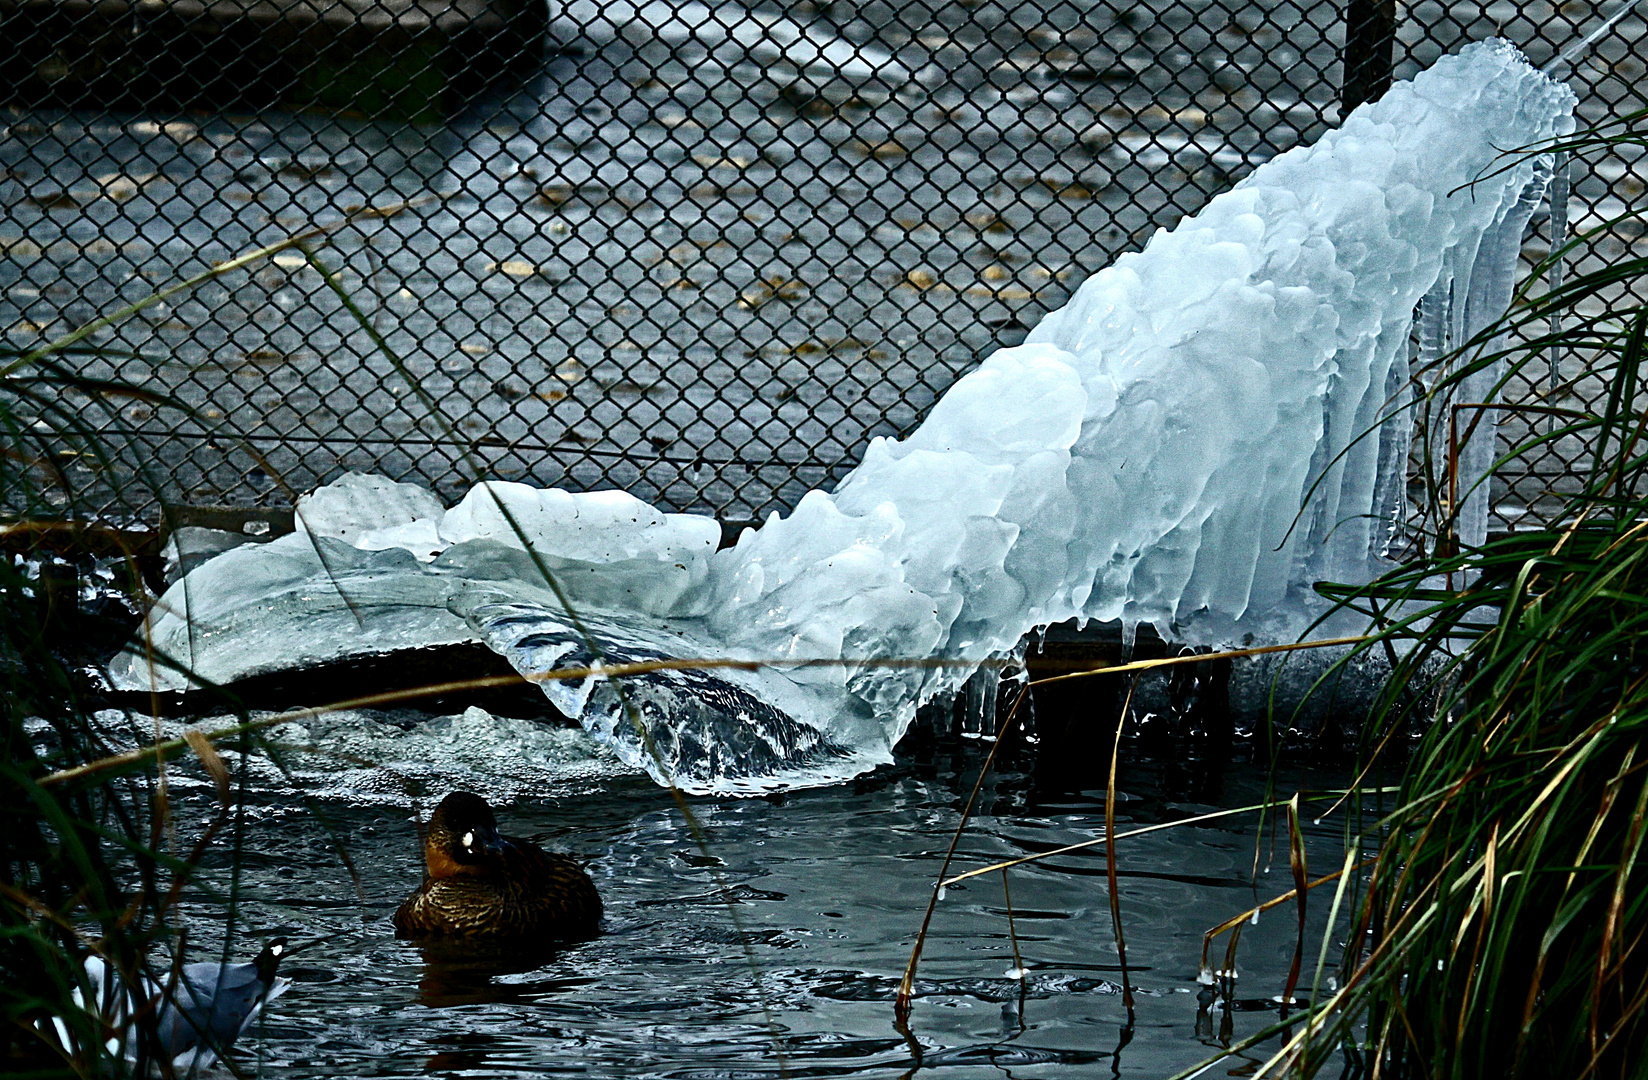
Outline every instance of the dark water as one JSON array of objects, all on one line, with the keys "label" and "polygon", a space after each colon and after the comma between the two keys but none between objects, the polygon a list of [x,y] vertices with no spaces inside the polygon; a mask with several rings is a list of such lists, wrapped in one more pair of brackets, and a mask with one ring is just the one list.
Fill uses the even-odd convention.
[{"label": "dark water", "polygon": [[[1297,931],[1293,906],[1279,907],[1243,933],[1233,1008],[1198,1001],[1201,936],[1210,927],[1290,887],[1285,832],[1253,887],[1256,819],[1251,815],[1122,841],[1120,890],[1137,1017],[1128,1025],[1100,852],[1088,850],[1012,870],[1009,883],[1024,984],[1006,977],[1016,963],[999,874],[951,887],[932,921],[908,1031],[896,1025],[893,999],[936,874],[983,755],[979,741],[905,751],[900,763],[846,786],[754,800],[692,800],[704,840],[696,842],[668,793],[639,777],[615,775],[559,786],[556,798],[519,798],[499,811],[504,830],[586,858],[607,906],[604,936],[551,954],[474,963],[429,957],[393,937],[388,917],[422,872],[408,811],[330,798],[316,808],[347,839],[359,893],[317,818],[288,793],[257,796],[245,823],[239,934],[248,957],[258,937],[329,938],[290,957],[285,971],[297,984],[272,1007],[261,1038],[247,1038],[245,1066],[284,1076],[571,1074],[644,1077],[861,1076],[1169,1076],[1273,1020]],[[1091,762],[1088,791],[1049,790],[1022,754],[989,780],[956,855],[957,871],[1089,839],[1103,831],[1103,762]],[[1195,760],[1177,751],[1166,756],[1135,755],[1120,774],[1119,830],[1262,799],[1265,770],[1249,761]],[[1314,875],[1338,867],[1341,819],[1307,828]],[[221,943],[223,908],[198,902],[190,936],[197,949]],[[206,794],[183,794],[180,838],[210,815]],[[1278,777],[1286,791],[1344,779],[1289,766]],[[1310,904],[1312,935],[1320,931],[1332,895],[1325,889]],[[1318,941],[1306,936],[1306,993]]]}]

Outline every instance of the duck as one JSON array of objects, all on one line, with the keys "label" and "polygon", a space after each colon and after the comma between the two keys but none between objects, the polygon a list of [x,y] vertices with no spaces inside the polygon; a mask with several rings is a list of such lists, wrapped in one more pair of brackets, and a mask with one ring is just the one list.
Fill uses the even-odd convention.
[{"label": "duck", "polygon": [[[292,980],[278,977],[278,966],[288,944],[285,938],[273,938],[251,962],[230,964],[212,961],[189,963],[180,968],[176,981],[159,982],[147,975],[139,975],[134,985],[123,978],[118,968],[103,956],[92,954],[84,961],[87,995],[80,986],[72,992],[75,1005],[95,1015],[106,1035],[106,1052],[138,1063],[140,1056],[165,1056],[171,1062],[171,1073],[178,1075],[215,1064],[222,1053],[255,1024],[265,1006],[289,989]],[[75,1041],[64,1018],[52,1016],[50,1035],[55,1035],[62,1051],[72,1057]],[[146,1049],[137,1029],[138,1017],[154,1016],[154,1049]]]},{"label": "duck", "polygon": [[426,872],[422,884],[399,907],[392,921],[400,938],[525,943],[579,940],[597,936],[604,908],[593,882],[579,863],[565,855],[546,853],[530,841],[500,835],[492,808],[481,795],[457,790],[444,798],[430,818],[423,843]]}]

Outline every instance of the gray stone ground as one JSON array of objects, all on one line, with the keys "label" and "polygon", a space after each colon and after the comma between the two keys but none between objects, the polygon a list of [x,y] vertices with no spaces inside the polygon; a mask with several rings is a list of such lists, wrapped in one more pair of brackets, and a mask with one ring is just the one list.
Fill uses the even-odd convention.
[{"label": "gray stone ground", "polygon": [[[191,415],[137,400],[80,409],[103,427],[120,460],[112,471],[72,451],[60,455],[76,506],[122,520],[155,519],[154,484],[173,502],[279,502],[348,468],[385,472],[457,496],[477,474],[586,488],[617,485],[663,505],[738,520],[759,517],[844,474],[872,435],[906,433],[950,381],[996,347],[1013,343],[1085,277],[1274,155],[1337,122],[1338,4],[1162,2],[1129,6],[968,2],[792,8],[791,19],[893,57],[885,82],[822,78],[756,49],[671,41],[597,25],[590,5],[570,7],[551,27],[562,48],[524,88],[432,127],[313,115],[104,115],[0,111],[0,345],[24,349],[204,267],[367,207],[403,206],[396,214],[338,226],[315,250],[371,327],[365,329],[297,250],[220,278],[96,337],[97,353],[69,358],[81,371],[130,380],[187,406]],[[1399,77],[1497,26],[1542,63],[1572,32],[1552,19],[1589,19],[1573,5],[1423,2],[1405,9]],[[1601,42],[1575,77],[1591,118],[1642,105],[1644,20],[1634,17]],[[1593,227],[1641,196],[1644,161],[1611,158],[1579,169],[1569,217]],[[1589,247],[1591,261],[1643,249],[1629,222]],[[1548,479],[1532,477],[1505,502],[1533,501]]]}]

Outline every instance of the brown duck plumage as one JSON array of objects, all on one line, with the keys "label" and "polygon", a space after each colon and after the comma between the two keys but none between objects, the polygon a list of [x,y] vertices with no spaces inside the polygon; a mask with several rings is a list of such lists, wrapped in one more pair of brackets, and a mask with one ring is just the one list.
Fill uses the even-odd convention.
[{"label": "brown duck plumage", "polygon": [[588,874],[569,856],[545,853],[529,841],[499,835],[491,808],[481,796],[456,791],[445,798],[431,817],[424,844],[426,875],[422,884],[398,909],[393,920],[399,936],[504,939],[576,939],[596,935],[602,914],[602,903]]}]

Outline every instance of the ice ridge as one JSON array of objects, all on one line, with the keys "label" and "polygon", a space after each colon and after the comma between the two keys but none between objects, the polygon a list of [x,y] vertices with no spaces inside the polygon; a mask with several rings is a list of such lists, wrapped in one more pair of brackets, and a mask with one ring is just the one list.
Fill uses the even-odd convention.
[{"label": "ice ridge", "polygon": [[[1319,579],[1362,580],[1378,569],[1402,502],[1408,439],[1403,412],[1415,309],[1422,311],[1422,353],[1467,337],[1505,306],[1526,218],[1544,189],[1540,160],[1500,153],[1571,131],[1572,92],[1537,72],[1506,42],[1473,44],[1352,113],[1340,128],[1268,162],[1199,213],[1093,276],[1018,347],[999,350],[953,386],[908,439],[877,439],[834,492],[815,491],[720,552],[714,520],[665,513],[620,492],[581,494],[487,481],[449,510],[419,489],[353,474],[299,501],[300,532],[270,544],[233,550],[193,570],[163,597],[151,626],[154,646],[214,680],[385,647],[475,637],[529,676],[600,660],[702,656],[774,661],[841,660],[839,665],[544,682],[552,700],[631,763],[697,792],[740,793],[833,782],[887,760],[921,702],[958,689],[971,666],[889,667],[876,658],[980,660],[1009,652],[1031,628],[1072,618],[1151,623],[1172,640],[1208,644],[1295,636],[1319,613],[1310,587]],[[179,672],[150,668],[136,645],[111,670],[118,685],[181,687]],[[1467,451],[1467,468],[1486,469],[1491,440]]]}]

